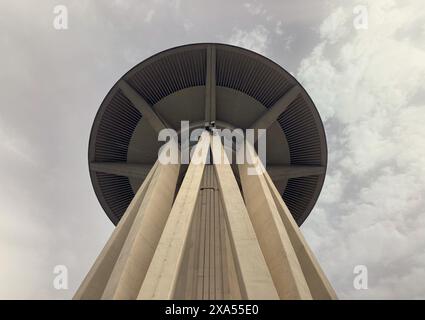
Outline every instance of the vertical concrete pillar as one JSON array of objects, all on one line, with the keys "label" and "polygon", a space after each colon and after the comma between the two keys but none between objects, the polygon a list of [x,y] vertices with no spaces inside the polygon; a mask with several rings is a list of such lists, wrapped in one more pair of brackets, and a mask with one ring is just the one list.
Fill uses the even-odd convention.
[{"label": "vertical concrete pillar", "polygon": [[[243,191],[245,203],[259,243],[272,277],[280,299],[311,299],[312,297],[296,254],[279,214],[274,200],[264,176],[261,172],[265,171],[253,147],[247,142],[245,147],[246,157],[245,163],[239,165],[239,173]],[[254,170],[254,166],[260,166],[263,170]],[[249,164],[247,159],[251,159],[254,163],[253,165]]]},{"label": "vertical concrete pillar", "polygon": [[329,281],[322,270],[313,253],[306,242],[297,224],[267,172],[265,172],[264,177],[271,192],[275,203],[284,226],[287,232],[292,245],[296,253],[304,275],[310,290],[313,299],[337,299],[336,294]]},{"label": "vertical concrete pillar", "polygon": [[230,243],[235,261],[238,278],[242,296],[242,299],[278,299],[278,295],[274,286],[272,278],[262,253],[241,194],[234,175],[228,161],[226,161],[226,154],[222,145],[216,141],[211,144],[214,165],[221,194],[229,233]]},{"label": "vertical concrete pillar", "polygon": [[150,171],[139,189],[135,195],[129,206],[104,247],[90,270],[72,299],[78,300],[85,299],[100,299],[110,277],[111,273],[120,253],[128,234],[137,214],[153,176],[158,166],[158,162],[156,162]]},{"label": "vertical concrete pillar", "polygon": [[[144,198],[142,202],[138,213],[129,232],[102,296],[102,299],[136,299],[139,291],[148,269],[167,220],[173,203],[180,165],[178,164],[163,164],[159,162]],[[172,141],[168,143],[176,143]]]},{"label": "vertical concrete pillar", "polygon": [[[201,136],[195,150],[184,179],[170,213],[163,232],[155,251],[147,273],[137,297],[139,299],[172,299],[176,290],[176,286],[182,263],[190,226],[195,208],[196,203],[208,152],[210,143],[209,133],[206,130]],[[196,162],[193,157],[197,157]]]}]

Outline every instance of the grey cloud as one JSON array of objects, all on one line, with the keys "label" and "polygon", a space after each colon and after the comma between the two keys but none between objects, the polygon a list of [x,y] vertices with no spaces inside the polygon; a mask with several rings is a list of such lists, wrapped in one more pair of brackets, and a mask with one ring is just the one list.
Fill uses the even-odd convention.
[{"label": "grey cloud", "polygon": [[[402,6],[384,1],[365,2],[369,15],[369,30],[355,30],[352,23],[354,2],[335,8],[321,26],[321,41],[309,56],[301,62],[298,75],[311,94],[324,119],[329,142],[329,160],[328,176],[322,196],[316,209],[318,213],[308,220],[303,228],[342,298],[425,298],[425,281],[421,275],[425,269],[423,254],[425,241],[424,232],[424,198],[425,188],[423,150],[425,131],[422,124],[425,120],[425,102],[414,98],[422,91],[425,78],[425,50],[407,39],[419,36],[405,31],[417,29],[424,17],[419,1],[409,1]],[[369,272],[369,290],[356,291],[352,285],[354,265],[367,265]]]}]

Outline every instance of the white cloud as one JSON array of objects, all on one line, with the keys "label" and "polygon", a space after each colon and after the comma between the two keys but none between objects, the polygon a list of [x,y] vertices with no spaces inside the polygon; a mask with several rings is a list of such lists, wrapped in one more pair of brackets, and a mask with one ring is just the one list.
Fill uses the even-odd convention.
[{"label": "white cloud", "polygon": [[150,23],[151,22],[153,17],[155,13],[155,10],[154,9],[150,9],[146,14],[145,18],[144,19],[144,20],[146,23]]},{"label": "white cloud", "polygon": [[[425,89],[425,48],[412,40],[420,36],[421,21],[425,20],[425,13],[421,8],[421,1],[409,1],[398,6],[394,1],[365,1],[369,16],[369,30],[357,30],[353,28],[352,13],[355,2],[336,8],[320,28],[321,42],[315,47],[310,56],[302,60],[297,77],[310,93],[323,118],[328,135],[329,157],[328,176],[318,208],[305,223],[304,230],[333,282],[341,298],[425,298],[425,259],[413,258],[418,254],[422,254],[425,242],[425,155],[425,103],[414,99]],[[369,268],[369,290],[357,291],[352,287],[353,266],[363,264]]]},{"label": "white cloud", "polygon": [[269,30],[262,25],[258,25],[250,31],[246,31],[239,29],[235,29],[233,33],[228,41],[231,44],[255,51],[261,54],[265,54],[267,49],[269,38]]},{"label": "white cloud", "polygon": [[264,9],[263,4],[256,1],[255,1],[251,3],[244,3],[244,7],[247,9],[250,14],[255,15],[265,14],[267,11],[268,10]]},{"label": "white cloud", "polygon": [[275,30],[276,34],[281,35],[283,34],[282,23],[282,21],[278,20],[276,23]]},{"label": "white cloud", "polygon": [[6,157],[10,160],[15,162],[17,161],[22,162],[26,165],[35,166],[39,160],[38,161],[38,156],[36,151],[27,139],[11,127],[6,125],[5,121],[0,117],[0,153],[4,155],[3,158]]},{"label": "white cloud", "polygon": [[341,7],[337,8],[339,9],[334,10],[331,14],[322,24],[320,28],[320,33],[321,37],[326,39],[331,42],[334,42],[343,37],[348,31],[347,21],[348,17],[348,12]]}]

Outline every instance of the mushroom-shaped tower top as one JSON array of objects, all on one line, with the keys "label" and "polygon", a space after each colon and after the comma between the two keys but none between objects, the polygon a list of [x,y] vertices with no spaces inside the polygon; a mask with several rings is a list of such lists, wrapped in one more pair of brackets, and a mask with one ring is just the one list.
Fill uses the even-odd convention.
[{"label": "mushroom-shaped tower top", "polygon": [[[307,218],[318,197],[324,181],[327,162],[327,150],[324,130],[321,120],[312,100],[296,79],[281,67],[267,58],[251,51],[237,47],[223,44],[202,43],[182,46],[163,51],[141,62],[129,71],[112,87],[99,108],[91,131],[88,154],[91,180],[98,199],[112,223],[117,224],[157,157],[160,146],[154,124],[135,101],[141,101],[166,124],[177,130],[183,120],[189,121],[192,129],[203,125],[214,119],[217,127],[230,128],[267,128],[267,170],[299,226]],[[205,101],[208,89],[207,73],[212,73],[214,80],[215,108],[211,114],[206,114]],[[213,64],[209,63],[213,54]]]}]

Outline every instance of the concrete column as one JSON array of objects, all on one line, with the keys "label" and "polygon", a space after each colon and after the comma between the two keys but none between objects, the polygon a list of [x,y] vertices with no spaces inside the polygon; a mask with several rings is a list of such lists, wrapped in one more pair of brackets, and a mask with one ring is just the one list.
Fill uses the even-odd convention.
[{"label": "concrete column", "polygon": [[161,119],[160,115],[156,114],[151,105],[147,102],[146,102],[142,96],[124,80],[119,81],[119,87],[127,98],[131,101],[135,108],[139,110],[143,117],[147,119],[148,122],[155,131],[157,133],[166,128],[170,126],[162,119]]},{"label": "concrete column", "polygon": [[[245,203],[259,243],[272,277],[280,299],[311,299],[312,297],[293,246],[292,245],[287,232],[283,224],[268,185],[263,174],[249,174],[248,168],[253,166],[248,164],[245,159],[245,164],[238,165]],[[262,165],[253,147],[248,142],[245,147],[248,160],[250,158],[255,161],[257,166],[262,166]]]},{"label": "concrete column", "polygon": [[269,108],[262,114],[260,118],[255,121],[249,128],[256,129],[266,129],[277,120],[277,119],[288,107],[297,97],[301,92],[301,86],[295,85],[277,101],[274,105]]},{"label": "concrete column", "polygon": [[214,45],[209,45],[207,48],[207,54],[206,77],[206,82],[205,89],[206,87],[205,96],[205,122],[216,121],[216,50]]},{"label": "concrete column", "polygon": [[223,202],[224,209],[229,233],[230,243],[235,261],[242,299],[279,299],[270,273],[265,261],[241,194],[234,175],[230,166],[225,159],[227,157],[223,147],[221,143],[212,143],[212,151],[215,169]]},{"label": "concrete column", "polygon": [[118,257],[124,244],[125,240],[138,212],[140,207],[158,164],[159,163],[155,163],[131,202],[120,221],[114,230],[111,236],[83,281],[73,298],[74,300],[89,299],[100,299],[102,295]]},{"label": "concrete column", "polygon": [[267,171],[273,181],[286,180],[292,178],[303,177],[307,176],[325,174],[325,167],[321,166],[311,166],[289,165],[273,165],[271,166],[267,166]]},{"label": "concrete column", "polygon": [[136,164],[124,162],[91,162],[90,165],[90,170],[100,172],[112,174],[122,176],[138,178],[145,178],[150,171],[152,165],[148,164]]},{"label": "concrete column", "polygon": [[335,292],[321,268],[314,255],[305,240],[297,224],[271,179],[267,172],[265,172],[264,176],[277,208],[285,228],[286,229],[292,245],[296,253],[304,275],[310,290],[313,299],[338,299]]},{"label": "concrete column", "polygon": [[[158,163],[158,166],[143,200],[140,206],[139,211],[129,232],[101,299],[136,299],[137,296],[148,269],[167,220],[173,203],[180,165],[178,164],[166,164]],[[168,143],[176,143],[172,141]]]},{"label": "concrete column", "polygon": [[155,252],[138,295],[137,299],[172,299],[176,290],[176,284],[180,272],[193,215],[206,161],[207,153],[210,143],[209,138],[209,134],[206,130],[201,136],[193,154],[196,155],[202,154],[197,160],[201,163],[194,163],[193,157],[192,159],[169,216]]}]

